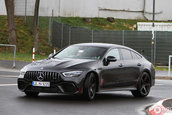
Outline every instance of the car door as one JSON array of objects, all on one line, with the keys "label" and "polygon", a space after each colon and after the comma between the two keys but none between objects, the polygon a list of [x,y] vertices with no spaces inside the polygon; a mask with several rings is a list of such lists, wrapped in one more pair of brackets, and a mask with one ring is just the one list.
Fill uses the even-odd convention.
[{"label": "car door", "polygon": [[131,53],[133,60],[134,68],[135,66],[136,75],[134,79],[134,81],[137,81],[139,76],[140,76],[140,73],[142,69],[141,69],[143,65],[140,59],[143,57],[137,53],[133,51],[131,51]]},{"label": "car door", "polygon": [[116,57],[117,60],[115,62],[111,62],[107,65],[102,62],[103,68],[102,72],[101,73],[101,77],[102,79],[101,84],[101,88],[110,88],[108,89],[118,87],[122,77],[122,73],[124,72],[123,69],[123,61],[121,59],[120,53],[118,49],[117,48],[113,48],[115,49],[112,49],[105,55],[104,60],[105,61],[109,55],[110,56]]},{"label": "car door", "polygon": [[124,74],[122,80],[123,84],[125,84],[125,86],[130,86],[135,85],[136,82],[139,75],[140,67],[141,65],[138,59],[135,59],[134,52],[133,52],[128,49],[120,49],[122,56],[122,58],[124,62],[123,70],[124,68]]}]

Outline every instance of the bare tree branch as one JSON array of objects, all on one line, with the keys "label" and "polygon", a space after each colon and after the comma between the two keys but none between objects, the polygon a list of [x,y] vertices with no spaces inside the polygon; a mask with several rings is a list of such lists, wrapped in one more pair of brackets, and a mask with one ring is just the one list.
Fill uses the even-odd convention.
[{"label": "bare tree branch", "polygon": [[14,20],[14,0],[5,0],[6,9],[7,13],[8,21],[9,35],[9,36],[8,40],[9,44],[17,45],[16,38],[16,28]]},{"label": "bare tree branch", "polygon": [[34,47],[37,52],[38,48],[38,40],[39,36],[38,31],[38,22],[39,10],[39,6],[40,0],[36,0],[35,3],[34,17]]}]

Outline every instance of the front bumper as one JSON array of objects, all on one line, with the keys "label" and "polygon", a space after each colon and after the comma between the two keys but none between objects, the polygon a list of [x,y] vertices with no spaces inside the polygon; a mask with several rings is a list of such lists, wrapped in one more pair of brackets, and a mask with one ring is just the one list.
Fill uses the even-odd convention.
[{"label": "front bumper", "polygon": [[18,81],[18,87],[21,91],[25,92],[29,91],[30,92],[37,92],[52,93],[71,93],[73,94],[78,93],[79,89],[79,87],[73,82],[66,82],[64,81],[57,83],[50,82],[50,87],[46,87],[32,86],[32,81],[27,80],[25,79],[19,78]]},{"label": "front bumper", "polygon": [[[53,93],[62,93],[71,94],[82,93],[83,82],[85,77],[85,74],[80,75],[82,76],[76,77],[70,77],[72,78],[65,77],[61,74],[56,72],[38,71],[27,71],[23,78],[18,78],[18,86],[19,90],[23,91],[24,92],[36,92]],[[32,85],[32,81],[41,81],[38,78],[38,77],[40,74],[38,73],[43,73],[40,75],[44,75],[43,81],[41,82],[50,82],[50,87],[46,87],[34,86]]]}]

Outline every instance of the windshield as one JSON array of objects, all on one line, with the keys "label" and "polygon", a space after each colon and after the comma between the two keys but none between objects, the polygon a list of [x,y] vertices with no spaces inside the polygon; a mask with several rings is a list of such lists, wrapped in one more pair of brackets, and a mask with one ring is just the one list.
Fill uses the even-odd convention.
[{"label": "windshield", "polygon": [[66,48],[54,56],[54,58],[61,58],[59,59],[65,58],[80,59],[96,59],[94,60],[98,59],[102,59],[101,58],[105,53],[107,49],[106,48],[91,46],[70,46]]}]

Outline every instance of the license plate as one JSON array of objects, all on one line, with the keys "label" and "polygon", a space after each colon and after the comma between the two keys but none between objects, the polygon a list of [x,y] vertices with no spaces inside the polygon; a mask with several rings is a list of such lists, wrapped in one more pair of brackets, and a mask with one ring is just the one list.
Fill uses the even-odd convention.
[{"label": "license plate", "polygon": [[44,82],[36,81],[32,81],[32,86],[47,87],[50,87],[50,82]]}]

